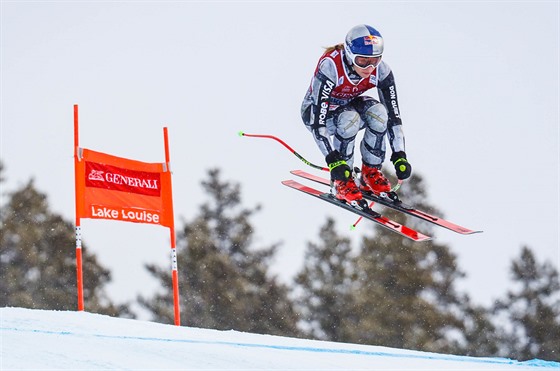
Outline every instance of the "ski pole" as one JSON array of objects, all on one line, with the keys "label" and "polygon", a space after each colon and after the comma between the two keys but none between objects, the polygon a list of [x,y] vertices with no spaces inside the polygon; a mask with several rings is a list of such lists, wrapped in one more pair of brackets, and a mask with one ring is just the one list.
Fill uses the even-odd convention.
[{"label": "ski pole", "polygon": [[253,134],[248,134],[241,131],[237,133],[240,137],[244,136],[248,137],[261,138],[265,138],[272,139],[278,142],[295,155],[295,156],[306,164],[314,168],[325,171],[329,171],[329,169],[328,168],[313,164],[307,160],[298,153],[286,143],[282,140],[276,137],[271,135]]},{"label": "ski pole", "polygon": [[[298,153],[286,143],[282,140],[274,136],[270,135],[256,134],[252,134],[244,133],[243,131],[239,131],[237,135],[241,136],[260,138],[266,138],[275,140],[281,144],[291,152],[298,158],[306,164],[314,168],[325,171],[330,171],[328,168],[313,164],[307,160]],[[403,182],[403,180],[398,180],[398,183],[390,191],[395,192],[399,189]]]},{"label": "ski pole", "polygon": [[[358,224],[363,218],[361,215],[354,224],[352,224],[350,228],[352,231],[355,230],[355,229]],[[372,201],[369,206],[370,210],[372,208],[375,203],[376,202]]]},{"label": "ski pole", "polygon": [[399,179],[397,183],[391,190],[391,192],[395,192],[400,188],[403,183],[403,180],[401,179]]}]

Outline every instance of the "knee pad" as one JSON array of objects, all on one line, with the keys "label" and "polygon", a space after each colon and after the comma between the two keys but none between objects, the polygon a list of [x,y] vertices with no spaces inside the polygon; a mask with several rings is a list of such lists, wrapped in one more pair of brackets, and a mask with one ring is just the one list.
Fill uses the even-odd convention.
[{"label": "knee pad", "polygon": [[347,110],[349,111],[344,111],[338,114],[336,121],[336,131],[337,135],[343,138],[347,139],[355,137],[357,135],[361,125],[361,120],[358,112],[351,110]]},{"label": "knee pad", "polygon": [[364,115],[364,119],[368,128],[373,131],[379,133],[384,133],[387,129],[388,113],[384,105],[380,103],[377,103],[366,110]]}]

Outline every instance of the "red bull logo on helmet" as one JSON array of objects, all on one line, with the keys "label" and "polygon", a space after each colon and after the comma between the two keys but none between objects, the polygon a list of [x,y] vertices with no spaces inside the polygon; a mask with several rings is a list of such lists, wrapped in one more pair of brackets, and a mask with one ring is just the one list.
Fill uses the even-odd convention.
[{"label": "red bull logo on helmet", "polygon": [[364,45],[375,45],[379,44],[379,38],[375,36],[371,35],[368,35],[364,37]]}]

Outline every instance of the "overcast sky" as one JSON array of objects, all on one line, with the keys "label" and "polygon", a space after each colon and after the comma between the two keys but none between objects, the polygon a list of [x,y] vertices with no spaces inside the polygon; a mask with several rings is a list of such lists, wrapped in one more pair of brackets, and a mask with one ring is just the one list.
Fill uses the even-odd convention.
[{"label": "overcast sky", "polygon": [[[316,241],[327,216],[335,217],[340,233],[352,235],[357,242],[372,226],[364,221],[354,233],[348,229],[356,217],[282,186],[280,181],[290,178],[289,170],[300,168],[313,171],[276,143],[262,139],[238,138],[237,131],[277,135],[314,163],[323,164],[324,159],[299,118],[300,105],[323,47],[342,42],[348,29],[363,22],[378,28],[385,40],[384,59],[395,73],[409,158],[414,170],[426,179],[430,202],[443,211],[449,220],[485,233],[465,237],[440,228],[434,237],[449,245],[468,275],[460,287],[485,306],[510,288],[509,267],[512,258],[519,256],[521,245],[529,245],[540,259],[559,265],[559,1],[300,2],[80,1],[1,1],[1,155],[7,180],[3,193],[24,185],[33,176],[37,188],[48,195],[52,210],[74,221],[73,146],[72,104],[80,105],[80,146],[147,162],[164,161],[162,126],[169,128],[177,228],[198,213],[199,206],[208,200],[200,185],[210,167],[223,169],[223,179],[241,183],[244,207],[262,204],[263,210],[252,220],[257,234],[255,247],[283,241],[273,269],[287,282],[300,269],[307,241]],[[161,227],[118,222],[86,220],[82,222],[84,241],[114,275],[110,293],[118,302],[149,294],[159,285],[142,267],[147,262],[170,266],[168,231]]]}]

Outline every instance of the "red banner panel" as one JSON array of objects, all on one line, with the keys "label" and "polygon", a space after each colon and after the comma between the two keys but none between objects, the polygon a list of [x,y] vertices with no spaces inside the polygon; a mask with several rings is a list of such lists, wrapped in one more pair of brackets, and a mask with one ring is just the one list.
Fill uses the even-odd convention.
[{"label": "red banner panel", "polygon": [[85,218],[116,220],[131,222],[162,225],[169,227],[173,226],[173,214],[171,188],[171,175],[164,163],[147,163],[118,157],[85,149],[80,149],[80,159],[77,166],[76,191],[78,195],[78,205],[77,209],[78,217]]}]

